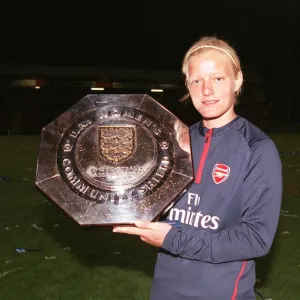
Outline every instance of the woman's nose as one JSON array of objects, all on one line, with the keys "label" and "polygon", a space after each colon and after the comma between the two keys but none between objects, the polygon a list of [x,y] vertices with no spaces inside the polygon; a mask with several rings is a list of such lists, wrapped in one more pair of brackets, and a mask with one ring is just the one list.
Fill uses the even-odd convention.
[{"label": "woman's nose", "polygon": [[203,85],[203,95],[206,96],[213,95],[214,93],[212,86],[212,85],[206,82],[204,82]]}]

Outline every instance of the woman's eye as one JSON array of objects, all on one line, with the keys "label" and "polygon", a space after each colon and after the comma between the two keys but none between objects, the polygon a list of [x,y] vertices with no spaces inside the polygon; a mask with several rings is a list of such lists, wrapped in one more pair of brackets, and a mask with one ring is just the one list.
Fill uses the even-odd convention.
[{"label": "woman's eye", "polygon": [[201,80],[194,80],[193,79],[192,84],[200,84],[201,82]]},{"label": "woman's eye", "polygon": [[215,80],[216,82],[220,82],[224,80],[224,77],[216,77]]}]

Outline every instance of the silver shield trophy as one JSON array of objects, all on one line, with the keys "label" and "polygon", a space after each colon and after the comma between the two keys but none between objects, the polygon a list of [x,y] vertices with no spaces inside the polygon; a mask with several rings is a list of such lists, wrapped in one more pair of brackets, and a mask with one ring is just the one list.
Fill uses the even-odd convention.
[{"label": "silver shield trophy", "polygon": [[193,180],[193,173],[189,132],[188,127],[169,111],[147,94],[128,94],[124,95],[114,94],[100,95],[87,95],[76,104],[42,129],[36,174],[36,185],[42,191],[68,215],[81,226],[110,226],[124,224],[132,224],[136,219],[152,221],[156,220],[170,207]]}]

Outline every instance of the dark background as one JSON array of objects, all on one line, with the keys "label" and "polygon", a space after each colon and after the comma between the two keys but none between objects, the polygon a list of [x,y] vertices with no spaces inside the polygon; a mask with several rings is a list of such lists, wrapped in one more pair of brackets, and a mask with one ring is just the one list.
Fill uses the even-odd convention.
[{"label": "dark background", "polygon": [[[25,2],[4,4],[1,13],[1,41],[0,64],[16,65],[20,68],[30,65],[67,67],[66,66],[128,69],[137,69],[145,73],[153,69],[180,72],[182,60],[186,50],[198,39],[204,35],[215,35],[225,39],[233,45],[240,57],[243,68],[256,67],[264,79],[265,107],[269,110],[268,119],[278,124],[297,123],[300,106],[297,91],[297,75],[300,64],[298,53],[299,49],[299,4],[297,0],[277,1],[264,0],[238,1],[160,1],[126,1],[70,2],[69,4],[57,2]],[[6,75],[2,73],[0,91],[1,111],[1,133],[13,132],[18,133],[37,133],[44,125],[77,101],[88,92],[84,89],[56,88],[38,96],[34,91],[12,89],[8,84],[12,79],[18,77],[18,73]],[[181,89],[176,96],[172,94],[161,96],[160,101],[186,121],[192,121],[200,116],[195,114],[191,115],[191,107],[187,105],[187,110],[182,110],[182,104],[169,100],[182,94]],[[253,111],[257,110],[256,104],[252,104]]]}]

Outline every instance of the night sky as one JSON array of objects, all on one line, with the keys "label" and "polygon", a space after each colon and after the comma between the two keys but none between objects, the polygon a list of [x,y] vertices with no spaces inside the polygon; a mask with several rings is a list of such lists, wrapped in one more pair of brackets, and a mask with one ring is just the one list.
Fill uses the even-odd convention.
[{"label": "night sky", "polygon": [[[300,41],[300,0],[247,0],[181,1],[159,0],[145,1],[129,0],[125,1],[74,2],[70,5],[53,2],[37,2],[33,6],[32,2],[5,2],[1,7],[0,30],[0,64],[13,64],[18,66],[22,71],[26,70],[26,64],[45,66],[87,66],[103,68],[124,68],[139,69],[146,73],[148,69],[181,71],[181,65],[185,53],[194,42],[204,35],[214,35],[225,39],[233,45],[241,59],[242,68],[249,66],[256,66],[264,79],[263,86],[265,105],[272,107],[271,114],[278,120],[285,118],[289,120],[299,120],[298,114],[300,103],[297,97]],[[58,110],[36,120],[37,124],[33,125],[31,113],[37,110],[30,94],[24,106],[28,112],[28,122],[24,115],[23,132],[36,132],[42,125],[51,120],[66,107],[50,106]],[[0,120],[0,128],[9,128],[10,106],[19,107],[18,105],[8,101],[8,96],[2,95],[0,101],[7,104]],[[49,111],[48,97],[43,103],[47,109],[39,108],[44,114]],[[5,78],[2,85],[6,87],[9,80]],[[71,105],[64,99],[64,105]],[[245,86],[247,86],[247,76],[245,76]],[[17,95],[14,100],[20,101]],[[4,89],[3,93],[10,92]]]},{"label": "night sky", "polygon": [[[297,18],[299,10],[299,5],[296,0],[278,1],[262,0],[238,1],[179,1],[155,1],[122,1],[103,3],[96,3],[81,2],[68,7],[40,3],[39,6],[31,6],[27,3],[23,4],[16,10],[12,7],[2,11],[3,16],[1,33],[2,39],[0,63],[27,63],[43,65],[59,65],[92,66],[120,68],[159,69],[180,70],[182,59],[186,50],[199,38],[204,35],[215,35],[224,38],[232,43],[240,56],[242,65],[254,65],[267,66],[274,63],[280,55],[287,59],[293,59],[293,64],[298,62],[294,54],[291,58],[290,52],[295,52],[299,44],[299,22]],[[291,23],[289,15],[294,18]],[[279,63],[281,68],[285,64]]]}]

